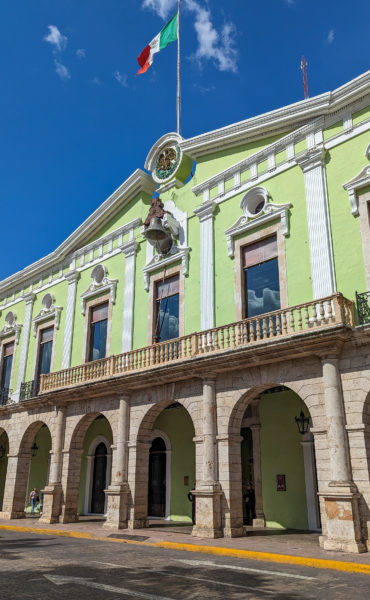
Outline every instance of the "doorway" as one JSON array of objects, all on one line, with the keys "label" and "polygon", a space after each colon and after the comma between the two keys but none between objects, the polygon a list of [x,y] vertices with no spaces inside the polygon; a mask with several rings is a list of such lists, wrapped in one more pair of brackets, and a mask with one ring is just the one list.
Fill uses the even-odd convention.
[{"label": "doorway", "polygon": [[104,491],[106,488],[107,456],[107,448],[104,442],[100,442],[96,448],[94,456],[94,461],[93,476],[91,498],[91,507],[90,512],[94,514],[105,514],[105,495]]},{"label": "doorway", "polygon": [[153,517],[161,518],[165,518],[166,506],[166,446],[164,440],[157,436],[153,441],[150,449],[149,460],[149,479],[148,502],[148,514]]}]

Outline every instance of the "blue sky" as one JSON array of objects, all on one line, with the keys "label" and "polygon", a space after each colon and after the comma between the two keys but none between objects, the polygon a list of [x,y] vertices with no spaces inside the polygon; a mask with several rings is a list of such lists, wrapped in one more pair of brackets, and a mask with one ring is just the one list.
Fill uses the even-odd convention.
[{"label": "blue sky", "polygon": [[[2,83],[0,98],[0,163],[2,219],[0,280],[55,249],[92,211],[138,167],[143,167],[147,152],[159,136],[176,128],[175,102],[176,44],[157,55],[148,73],[135,78],[138,67],[136,57],[174,13],[178,0],[1,0],[0,64]],[[183,136],[188,137],[303,99],[300,60],[303,52],[307,59],[310,97],[332,89],[368,70],[370,6],[369,0],[227,0],[182,0]]]}]

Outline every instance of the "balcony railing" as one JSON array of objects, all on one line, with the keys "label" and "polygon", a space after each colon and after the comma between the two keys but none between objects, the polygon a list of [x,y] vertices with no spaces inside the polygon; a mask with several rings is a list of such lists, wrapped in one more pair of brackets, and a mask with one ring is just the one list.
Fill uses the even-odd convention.
[{"label": "balcony railing", "polygon": [[284,339],[296,335],[324,329],[337,325],[353,327],[354,323],[353,312],[353,302],[346,299],[339,293],[332,296],[250,318],[222,326],[142,348],[41,376],[40,393],[100,380],[121,375],[125,373],[143,370],[184,360],[264,343],[270,340]]},{"label": "balcony railing", "polygon": [[8,388],[4,388],[0,389],[0,405],[3,406],[9,403],[11,399],[12,390]]},{"label": "balcony railing", "polygon": [[357,311],[360,325],[370,323],[370,291],[366,291],[368,292],[360,293],[356,292],[356,297]]},{"label": "balcony railing", "polygon": [[20,401],[21,401],[36,397],[39,393],[40,387],[40,379],[37,379],[26,382],[22,382],[20,389],[20,395],[19,397]]}]

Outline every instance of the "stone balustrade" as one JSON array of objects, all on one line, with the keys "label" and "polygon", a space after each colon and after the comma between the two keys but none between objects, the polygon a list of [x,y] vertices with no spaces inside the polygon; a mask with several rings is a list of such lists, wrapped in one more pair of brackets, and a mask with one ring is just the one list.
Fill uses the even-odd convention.
[{"label": "stone balustrade", "polygon": [[121,375],[127,372],[139,371],[204,355],[256,345],[268,341],[325,329],[338,325],[354,327],[353,302],[337,293],[328,297],[249,318],[236,322],[152,345],[41,376],[40,394],[51,391],[84,383],[102,380]]}]

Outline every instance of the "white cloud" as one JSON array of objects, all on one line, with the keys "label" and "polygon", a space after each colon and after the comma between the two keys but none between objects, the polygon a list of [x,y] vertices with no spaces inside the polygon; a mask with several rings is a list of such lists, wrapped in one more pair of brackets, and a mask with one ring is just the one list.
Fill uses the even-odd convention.
[{"label": "white cloud", "polygon": [[81,48],[76,50],[76,54],[77,58],[82,59],[86,57],[86,50]]},{"label": "white cloud", "polygon": [[65,48],[67,44],[68,38],[61,33],[57,27],[53,25],[48,26],[49,33],[45,36],[44,36],[43,40],[49,43],[53,46],[53,52],[61,51]]},{"label": "white cloud", "polygon": [[128,87],[127,76],[128,75],[120,73],[118,70],[114,72],[113,75],[117,82],[123,87]]},{"label": "white cloud", "polygon": [[[211,11],[200,4],[199,0],[184,0],[184,8],[195,14],[195,20],[194,25],[198,42],[198,47],[194,55],[200,66],[205,60],[212,60],[219,71],[237,71],[237,59],[238,55],[235,42],[236,26],[230,22],[224,24],[220,33],[216,30],[213,24]],[[163,19],[167,18],[177,5],[177,0],[143,0],[143,7],[149,8]]]},{"label": "white cloud", "polygon": [[333,44],[334,38],[334,31],[335,30],[331,29],[328,34],[327,37],[327,43],[331,44],[332,42]]},{"label": "white cloud", "polygon": [[59,61],[56,59],[54,60],[55,68],[56,72],[61,79],[63,80],[67,80],[71,78],[70,72],[69,72],[68,68]]},{"label": "white cloud", "polygon": [[96,76],[95,75],[91,81],[91,83],[98,86],[102,85],[102,83],[99,77]]},{"label": "white cloud", "polygon": [[164,19],[168,16],[171,10],[176,6],[177,2],[176,0],[143,0],[143,8],[149,8],[155,12],[159,16]]}]

